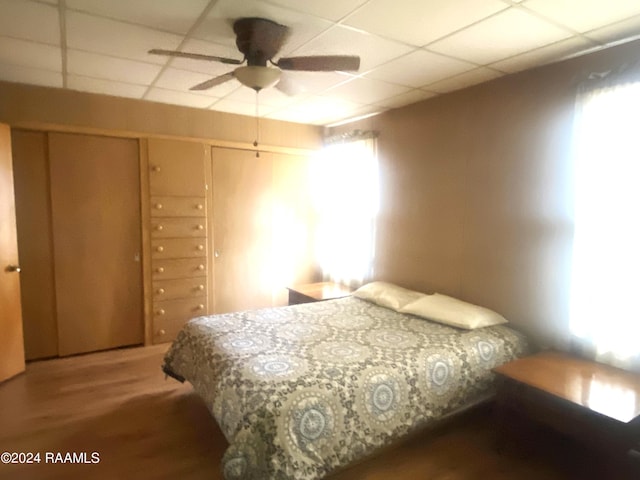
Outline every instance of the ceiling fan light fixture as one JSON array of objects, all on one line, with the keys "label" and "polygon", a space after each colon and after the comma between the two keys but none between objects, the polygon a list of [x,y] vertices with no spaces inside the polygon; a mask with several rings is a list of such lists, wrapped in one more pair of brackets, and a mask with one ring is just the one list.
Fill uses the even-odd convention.
[{"label": "ceiling fan light fixture", "polygon": [[276,84],[280,78],[281,72],[279,69],[263,66],[244,66],[234,70],[233,74],[242,84],[257,91],[270,87]]}]

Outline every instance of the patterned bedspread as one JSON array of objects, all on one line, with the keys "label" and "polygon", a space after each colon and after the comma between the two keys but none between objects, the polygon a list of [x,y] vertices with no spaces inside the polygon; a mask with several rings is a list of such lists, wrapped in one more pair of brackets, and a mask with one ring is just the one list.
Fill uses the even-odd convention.
[{"label": "patterned bedspread", "polygon": [[353,297],[338,300],[196,318],[185,326],[165,357],[165,368],[189,381],[208,406],[230,444],[223,458],[223,473],[226,480],[307,479],[319,478],[430,421],[468,404],[491,391],[493,376],[491,368],[525,353],[528,348],[524,336],[508,327],[498,326],[469,331],[456,329],[393,311]]}]

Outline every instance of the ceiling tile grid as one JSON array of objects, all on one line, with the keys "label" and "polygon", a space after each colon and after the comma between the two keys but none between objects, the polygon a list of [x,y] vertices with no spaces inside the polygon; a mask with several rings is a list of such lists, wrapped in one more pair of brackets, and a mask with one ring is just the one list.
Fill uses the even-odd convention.
[{"label": "ceiling tile grid", "polygon": [[65,0],[0,0],[0,80],[61,88],[250,115],[255,115],[255,93],[234,79],[204,91],[190,91],[191,86],[234,70],[235,65],[147,54],[151,47],[243,59],[236,47],[232,24],[239,17],[264,17],[290,27],[290,35],[275,60],[280,57],[337,54],[359,55],[362,63],[359,72],[282,72],[282,89],[294,94],[288,96],[275,87],[259,93],[260,117],[323,125],[402,106],[520,71],[640,37],[640,2],[636,0],[223,0]]},{"label": "ceiling tile grid", "polygon": [[145,97],[147,100],[186,106],[197,108],[209,108],[217,99],[208,96],[186,92],[158,88],[154,87],[147,93]]},{"label": "ceiling tile grid", "polygon": [[132,98],[141,98],[147,89],[145,85],[136,85],[110,80],[101,79],[79,75],[69,74],[67,77],[67,84],[68,88],[79,91],[89,92],[121,97]]}]

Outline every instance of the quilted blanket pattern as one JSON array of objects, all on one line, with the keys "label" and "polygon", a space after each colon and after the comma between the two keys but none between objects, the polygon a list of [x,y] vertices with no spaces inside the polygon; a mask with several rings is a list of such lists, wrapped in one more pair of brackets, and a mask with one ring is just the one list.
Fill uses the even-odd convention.
[{"label": "quilted blanket pattern", "polygon": [[368,454],[432,420],[473,402],[491,391],[493,379],[492,368],[528,352],[528,344],[523,335],[503,325],[469,331],[457,329],[380,307],[360,299],[350,298],[300,305],[201,317],[191,320],[180,333],[165,358],[165,368],[189,381],[208,406],[229,443],[221,465],[226,480],[315,479]]}]

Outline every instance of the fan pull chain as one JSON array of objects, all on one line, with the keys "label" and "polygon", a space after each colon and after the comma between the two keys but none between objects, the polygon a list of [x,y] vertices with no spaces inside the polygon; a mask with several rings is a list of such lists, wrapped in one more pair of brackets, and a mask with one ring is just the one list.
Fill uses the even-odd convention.
[{"label": "fan pull chain", "polygon": [[256,158],[259,158],[260,156],[258,147],[259,143],[260,134],[259,113],[259,89],[256,89],[256,107],[255,111],[256,125],[256,139],[253,144],[256,149]]}]

